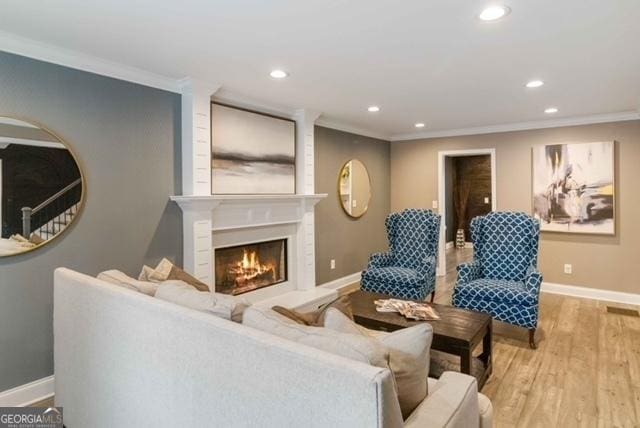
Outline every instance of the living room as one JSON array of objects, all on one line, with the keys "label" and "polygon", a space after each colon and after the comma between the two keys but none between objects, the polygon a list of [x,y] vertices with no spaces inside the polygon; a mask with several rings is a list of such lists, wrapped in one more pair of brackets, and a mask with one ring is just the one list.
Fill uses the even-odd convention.
[{"label": "living room", "polygon": [[640,56],[632,49],[640,38],[640,5],[628,1],[504,2],[251,2],[250,6],[223,2],[78,4],[63,0],[54,6],[26,2],[5,4],[0,27],[0,427],[19,421],[51,426],[383,426],[387,427],[640,426],[640,287],[635,270],[640,250],[639,200],[634,189],[640,178]]}]

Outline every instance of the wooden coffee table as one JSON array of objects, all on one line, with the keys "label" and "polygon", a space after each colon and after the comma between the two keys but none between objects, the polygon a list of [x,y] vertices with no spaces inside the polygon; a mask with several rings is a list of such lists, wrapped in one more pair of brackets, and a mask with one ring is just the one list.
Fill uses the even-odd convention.
[{"label": "wooden coffee table", "polygon": [[[439,304],[431,304],[441,318],[440,320],[426,321],[419,321],[409,320],[397,313],[377,312],[374,301],[378,299],[388,299],[390,296],[358,290],[350,295],[351,304],[355,321],[361,325],[375,330],[392,331],[412,326],[423,322],[427,322],[432,325],[434,333],[431,349],[459,357],[459,370],[463,373],[473,375],[477,378],[479,390],[481,389],[492,372],[492,319],[489,315]],[[482,341],[482,353],[476,357],[473,356],[473,351]],[[440,373],[430,373],[430,376],[437,377]]]}]

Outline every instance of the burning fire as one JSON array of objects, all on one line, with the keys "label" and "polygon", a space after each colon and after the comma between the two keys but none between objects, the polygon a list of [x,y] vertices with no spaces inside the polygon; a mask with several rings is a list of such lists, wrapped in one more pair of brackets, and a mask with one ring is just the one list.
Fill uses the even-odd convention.
[{"label": "burning fire", "polygon": [[277,281],[275,267],[273,264],[261,264],[256,252],[245,249],[244,248],[242,260],[238,262],[235,266],[230,269],[232,273],[236,276],[235,283],[243,283],[259,277],[263,278],[269,275],[273,277],[273,281]]}]

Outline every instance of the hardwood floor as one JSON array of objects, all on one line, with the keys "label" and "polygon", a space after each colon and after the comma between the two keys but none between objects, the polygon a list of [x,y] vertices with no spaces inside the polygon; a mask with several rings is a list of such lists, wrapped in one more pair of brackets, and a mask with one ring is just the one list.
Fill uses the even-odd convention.
[{"label": "hardwood floor", "polygon": [[[529,349],[527,331],[494,321],[493,374],[482,390],[492,401],[494,408],[494,427],[640,427],[640,317],[607,313],[607,305],[637,309],[637,307],[542,293],[540,309],[540,325],[536,336],[538,350]],[[452,289],[455,282],[455,265],[472,257],[472,249],[449,250],[447,260],[447,275],[438,279],[436,297],[438,303],[450,303]]]}]

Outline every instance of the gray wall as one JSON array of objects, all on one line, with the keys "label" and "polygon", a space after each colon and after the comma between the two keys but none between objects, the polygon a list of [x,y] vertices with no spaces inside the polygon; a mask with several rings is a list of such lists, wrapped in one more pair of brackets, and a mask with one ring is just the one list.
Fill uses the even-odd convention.
[{"label": "gray wall", "polygon": [[87,198],[84,210],[65,235],[43,248],[25,255],[0,259],[0,391],[51,375],[53,371],[52,338],[53,271],[56,267],[66,266],[92,275],[114,266],[136,276],[143,263],[155,263],[164,255],[180,263],[182,251],[181,216],[179,209],[168,202],[169,195],[180,192],[180,99],[178,95],[0,52],[0,115],[22,118],[43,124],[63,138],[73,148],[81,163],[87,184]]},{"label": "gray wall", "polygon": [[[316,255],[316,283],[321,284],[360,271],[365,267],[370,253],[387,250],[387,240],[384,228],[384,220],[389,213],[390,203],[390,146],[389,142],[322,127],[315,126],[315,193],[328,193],[327,197],[318,204],[315,211]],[[353,219],[346,215],[341,207],[338,192],[338,176],[343,165],[353,157],[362,161],[369,171],[372,185],[372,196],[368,211],[358,219]],[[336,259],[336,269],[330,270],[330,259]]]}]

